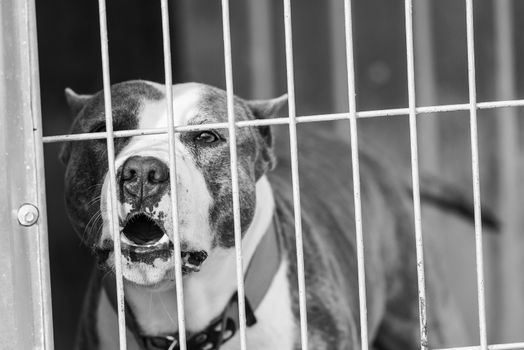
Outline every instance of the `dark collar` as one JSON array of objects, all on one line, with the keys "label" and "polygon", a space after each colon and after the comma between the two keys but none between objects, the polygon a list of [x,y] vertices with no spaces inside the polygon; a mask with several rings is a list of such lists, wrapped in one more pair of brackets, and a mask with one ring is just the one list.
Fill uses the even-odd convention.
[{"label": "dark collar", "polygon": [[[259,243],[250,262],[244,277],[245,285],[245,298],[247,326],[250,327],[257,322],[254,312],[259,306],[267,292],[278,270],[281,260],[281,236],[280,227],[275,213],[271,224]],[[239,327],[238,298],[236,291],[221,314],[210,322],[205,329],[197,333],[192,334],[188,332],[187,337],[187,350],[218,350],[222,344],[234,336]],[[166,336],[151,336],[143,335],[129,305],[126,303],[125,311],[127,328],[132,332],[141,348],[148,350],[179,350],[178,333]],[[107,274],[103,279],[103,284],[109,300],[115,310],[117,302],[115,278],[113,274]]]}]

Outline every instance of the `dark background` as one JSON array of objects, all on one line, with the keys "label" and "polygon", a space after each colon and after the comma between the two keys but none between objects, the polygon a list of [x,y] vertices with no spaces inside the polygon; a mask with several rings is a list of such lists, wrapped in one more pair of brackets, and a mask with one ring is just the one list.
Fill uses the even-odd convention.
[{"label": "dark background", "polygon": [[[39,0],[37,4],[38,35],[44,135],[66,134],[71,121],[63,94],[64,88],[69,86],[79,93],[91,93],[102,89],[97,0]],[[296,1],[292,1],[297,111],[300,115],[329,113],[347,111],[347,91],[345,85],[342,1]],[[399,0],[354,1],[354,29],[358,110],[407,107],[406,62],[404,20],[404,2]],[[245,98],[267,98],[279,95],[286,91],[282,3],[265,0],[231,0],[235,93]],[[48,144],[45,148],[55,343],[57,349],[71,349],[81,305],[92,263],[91,255],[80,243],[67,221],[63,199],[63,167],[58,160],[59,144]],[[164,82],[160,2],[148,0],[112,0],[107,3],[112,83],[133,79],[144,79]],[[174,82],[197,81],[225,88],[220,1],[179,0],[170,2]],[[432,57],[429,63],[433,70],[435,91],[424,104],[466,103],[468,96],[464,2],[455,0],[439,0],[430,3]],[[433,159],[423,162],[422,166],[471,191],[471,181],[468,113],[444,113],[430,132],[438,143],[438,150],[421,135],[420,140],[422,154],[433,154]],[[495,84],[495,51],[493,1],[477,0],[475,6],[478,101],[488,101],[497,99]],[[501,183],[505,177],[497,170],[500,151],[496,113],[489,111],[479,112],[483,200],[495,208],[501,201]],[[386,155],[409,166],[409,141],[407,117],[360,121],[362,137],[372,140]],[[476,332],[476,298],[467,296],[474,292],[472,234],[465,232],[463,236],[447,238],[455,257],[467,257],[454,265],[459,271],[452,279],[466,294],[472,332]],[[513,335],[498,331],[508,317],[500,314],[499,263],[501,244],[487,238],[488,259],[493,259],[486,269],[494,282],[488,291],[491,302],[490,335],[492,340],[515,339]],[[269,15],[265,19],[269,44],[253,45],[254,28],[252,15],[253,1],[264,2]],[[515,72],[522,72],[522,67],[524,26],[517,20],[515,26]],[[524,12],[524,2],[514,2],[513,15],[518,20]],[[521,97],[524,81],[520,73],[516,74],[516,95]],[[272,71],[258,71],[261,58]],[[514,158],[520,175],[521,153]],[[522,301],[518,300],[514,310],[522,308]],[[339,134],[347,133],[347,128],[341,127]],[[465,265],[470,269],[465,272],[459,267]],[[471,226],[465,227],[460,230],[471,231]]]}]

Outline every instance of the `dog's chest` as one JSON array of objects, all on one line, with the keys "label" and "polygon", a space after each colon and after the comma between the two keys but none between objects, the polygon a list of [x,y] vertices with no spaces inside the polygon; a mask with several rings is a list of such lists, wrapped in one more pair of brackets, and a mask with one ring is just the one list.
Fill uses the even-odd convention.
[{"label": "dog's chest", "polygon": [[[273,283],[266,296],[256,311],[257,323],[251,327],[247,328],[247,348],[254,350],[263,350],[267,349],[284,350],[290,350],[294,348],[296,323],[292,310],[292,303],[290,294],[289,283],[287,276],[288,266],[288,262],[283,262],[275,276]],[[236,335],[221,347],[221,349],[228,350],[236,350],[240,348],[239,330]]]},{"label": "dog's chest", "polygon": [[[290,350],[294,348],[296,323],[292,310],[292,303],[287,275],[288,264],[285,260],[279,268],[270,288],[256,312],[257,323],[247,329],[247,338],[248,348],[254,350],[261,349]],[[98,319],[97,328],[101,345],[100,349],[111,349],[118,345],[118,332],[116,315],[103,292],[98,309]],[[150,301],[147,314],[142,314],[148,319],[142,319],[140,323],[147,326],[147,331],[158,334],[171,332],[177,325],[176,311],[169,310],[171,305]],[[239,329],[235,336],[224,344],[220,349],[229,350],[240,349]],[[193,305],[198,309],[196,313],[200,319],[198,323],[202,323],[202,319],[206,318],[204,309],[199,305]],[[128,344],[130,349],[136,349],[134,339],[128,331]],[[191,305],[186,305],[186,320],[191,324]],[[211,321],[212,317],[210,312],[205,323]],[[209,307],[210,311],[216,307]]]}]

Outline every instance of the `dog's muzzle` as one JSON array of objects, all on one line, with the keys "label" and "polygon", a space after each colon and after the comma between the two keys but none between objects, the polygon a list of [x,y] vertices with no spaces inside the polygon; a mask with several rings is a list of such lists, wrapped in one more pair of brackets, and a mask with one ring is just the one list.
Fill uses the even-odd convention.
[{"label": "dog's muzzle", "polygon": [[[169,168],[164,162],[154,157],[132,156],[125,161],[118,171],[119,201],[127,208],[125,218],[121,219],[120,225],[122,229],[120,233],[120,237],[122,252],[127,258],[134,262],[152,263],[157,258],[164,260],[170,259],[173,255],[174,247],[166,229],[165,222],[166,215],[153,214],[162,198],[169,191]],[[181,250],[182,268],[184,274],[200,271],[200,267],[207,257],[207,252],[200,250],[194,250],[182,243]],[[111,243],[110,248],[114,248]]]},{"label": "dog's muzzle", "polygon": [[139,247],[145,247],[156,244],[162,239],[165,234],[161,226],[155,222],[152,218],[143,213],[132,216],[126,223],[123,229],[122,233],[128,241],[127,243]]},{"label": "dog's muzzle", "polygon": [[[164,255],[170,256],[174,249],[173,244],[164,230],[160,222],[159,224],[149,216],[143,213],[140,213],[128,219],[121,233],[121,244],[123,252],[127,255],[134,261],[146,261],[150,260],[152,256],[160,257]],[[182,267],[182,272],[186,274],[199,271],[200,267],[207,257],[207,251],[184,250],[184,244],[181,251]]]}]

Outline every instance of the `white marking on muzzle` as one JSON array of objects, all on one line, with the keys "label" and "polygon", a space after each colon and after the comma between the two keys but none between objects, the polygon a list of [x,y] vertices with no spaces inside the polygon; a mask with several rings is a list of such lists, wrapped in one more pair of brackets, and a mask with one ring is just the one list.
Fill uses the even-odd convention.
[{"label": "white marking on muzzle", "polygon": [[[202,173],[197,167],[191,154],[180,141],[180,136],[176,135],[175,141],[177,176],[177,186],[179,221],[179,229],[181,241],[189,250],[210,250],[213,237],[210,226],[209,209],[213,201]],[[133,156],[154,157],[169,165],[169,148],[167,135],[156,135],[154,136],[133,136],[130,141],[118,154],[115,161],[116,169],[120,169],[127,159]],[[193,84],[184,84],[174,88],[174,111],[175,125],[185,125],[196,113],[201,94],[200,86]],[[146,129],[167,127],[166,99],[159,101],[145,101],[139,114],[139,128]],[[158,219],[162,219],[164,228],[170,239],[173,239],[173,222],[171,206],[171,192],[166,192],[152,210],[147,213]],[[109,179],[106,173],[101,194],[101,209],[103,221],[103,228],[99,243],[107,239],[112,240],[109,228],[110,222],[107,212],[107,204],[110,197],[109,192]],[[131,210],[131,205],[127,203],[119,203],[117,210],[120,221],[123,221]],[[135,276],[142,281],[148,281],[152,278],[147,276]],[[151,83],[158,89],[163,90],[163,86]]]}]

